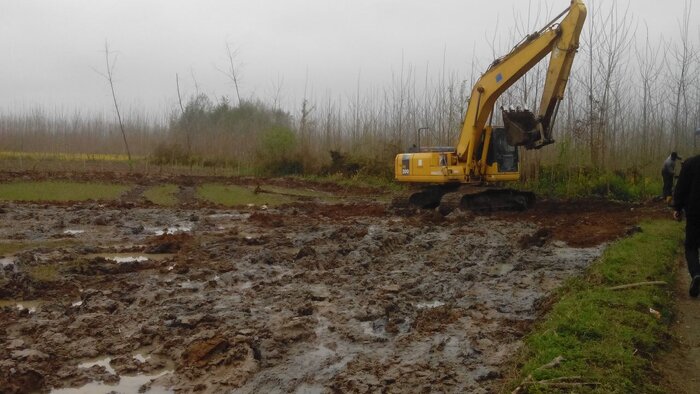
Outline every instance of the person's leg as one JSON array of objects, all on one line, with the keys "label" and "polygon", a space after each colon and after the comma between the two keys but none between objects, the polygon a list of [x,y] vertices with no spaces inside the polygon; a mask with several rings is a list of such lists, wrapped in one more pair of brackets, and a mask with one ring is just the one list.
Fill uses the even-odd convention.
[{"label": "person's leg", "polygon": [[672,196],[673,180],[673,175],[668,173],[662,172],[663,186],[663,197],[666,198],[670,196]]},{"label": "person's leg", "polygon": [[685,254],[689,273],[692,279],[691,286],[689,292],[692,297],[697,297],[700,293],[700,255],[699,251],[700,245],[700,217],[688,217],[686,223]]}]

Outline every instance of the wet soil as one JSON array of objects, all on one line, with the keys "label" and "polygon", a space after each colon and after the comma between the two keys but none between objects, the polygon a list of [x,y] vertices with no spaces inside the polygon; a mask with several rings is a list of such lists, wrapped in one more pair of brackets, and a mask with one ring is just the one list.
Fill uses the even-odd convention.
[{"label": "wet soil", "polygon": [[[579,274],[602,253],[604,243],[629,233],[641,218],[656,215],[659,208],[585,201],[575,203],[542,201],[530,213],[475,215],[456,212],[445,218],[430,212],[398,214],[370,197],[333,204],[313,200],[269,209],[256,208],[234,209],[194,204],[167,209],[141,203],[139,199],[107,204],[0,204],[0,242],[25,242],[36,246],[6,257],[0,272],[1,299],[12,301],[0,311],[0,392],[50,391],[58,388],[106,386],[137,377],[148,377],[141,390],[256,393],[261,392],[495,392],[530,326],[545,311],[548,297],[565,279]],[[139,257],[154,253],[161,257],[118,261],[102,257],[114,254]],[[34,311],[12,305],[14,300],[40,300]],[[190,187],[193,183],[168,178],[166,182]]]}]

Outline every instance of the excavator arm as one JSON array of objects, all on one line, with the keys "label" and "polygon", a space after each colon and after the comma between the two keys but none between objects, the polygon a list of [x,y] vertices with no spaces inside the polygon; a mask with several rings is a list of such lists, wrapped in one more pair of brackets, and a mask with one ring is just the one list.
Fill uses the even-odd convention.
[{"label": "excavator arm", "polygon": [[[477,147],[481,146],[482,137],[498,97],[547,55],[551,54],[546,80],[538,116],[536,117],[528,111],[504,112],[504,122],[507,129],[508,141],[512,146],[524,146],[529,149],[541,147],[552,142],[551,129],[559,103],[562,99],[573,61],[578,45],[578,41],[587,12],[582,0],[572,0],[571,6],[541,30],[527,37],[508,54],[494,62],[475,84],[471,94],[463,127],[457,147],[457,156],[469,166],[473,163]],[[555,22],[565,14],[567,14],[560,23]],[[535,145],[541,140],[541,145]]]}]

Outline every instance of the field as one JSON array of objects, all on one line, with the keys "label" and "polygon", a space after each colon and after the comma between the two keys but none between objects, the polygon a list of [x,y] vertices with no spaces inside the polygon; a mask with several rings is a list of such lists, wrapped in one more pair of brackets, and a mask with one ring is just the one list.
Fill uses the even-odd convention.
[{"label": "field", "polygon": [[[53,391],[57,393],[108,391],[197,392],[301,392],[493,392],[501,390],[527,335],[549,305],[553,295],[567,281],[582,274],[603,253],[605,244],[635,231],[640,220],[666,215],[663,207],[651,203],[635,205],[594,200],[541,200],[529,212],[480,215],[458,212],[442,218],[431,212],[394,211],[387,203],[391,194],[383,189],[292,178],[265,178],[99,173],[0,173],[0,322],[0,366],[0,392]],[[59,184],[73,193],[36,193]],[[93,185],[109,186],[109,194]]]}]

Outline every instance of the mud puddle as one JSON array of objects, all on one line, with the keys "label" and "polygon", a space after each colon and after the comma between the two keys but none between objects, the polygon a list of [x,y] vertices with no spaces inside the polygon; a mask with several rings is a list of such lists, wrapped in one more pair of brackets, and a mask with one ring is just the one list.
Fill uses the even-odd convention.
[{"label": "mud puddle", "polygon": [[5,307],[15,307],[18,311],[22,311],[26,310],[30,313],[35,313],[42,305],[46,303],[46,301],[34,300],[27,301],[25,300],[0,300],[0,308]]},{"label": "mud puddle", "polygon": [[[286,390],[300,392],[438,391],[483,393],[496,391],[501,375],[540,311],[540,304],[567,279],[581,273],[604,250],[597,244],[579,248],[538,236],[537,242],[519,242],[542,229],[538,222],[505,216],[435,219],[396,216],[375,203],[334,205],[317,203],[252,210],[173,209],[146,207],[120,208],[87,203],[66,206],[7,204],[7,219],[0,222],[0,240],[51,240],[67,229],[86,229],[79,242],[21,252],[12,257],[12,269],[0,269],[0,287],[11,308],[0,308],[0,349],[0,392],[54,391],[59,392],[137,392],[145,383],[154,392],[180,391],[253,393]],[[31,314],[17,309],[18,299],[39,299],[44,302]],[[92,263],[85,256],[106,258],[116,263]],[[156,250],[168,253],[148,254],[143,250]],[[125,254],[99,252],[134,250]]]},{"label": "mud puddle", "polygon": [[98,253],[86,256],[89,258],[101,258],[119,263],[124,263],[143,262],[151,260],[155,261],[159,261],[172,258],[176,255],[172,253],[146,253],[142,254],[124,253]]}]

